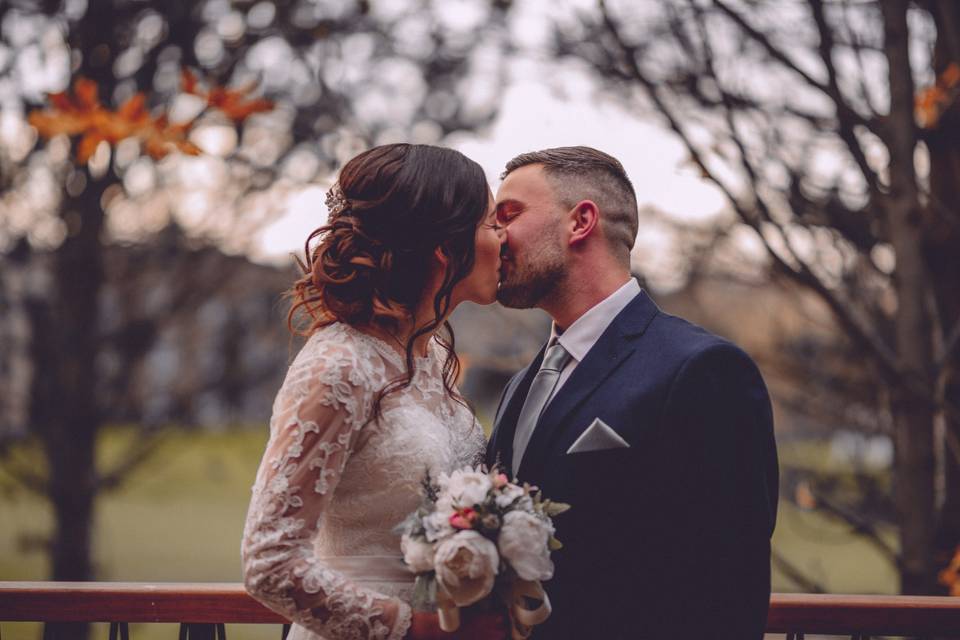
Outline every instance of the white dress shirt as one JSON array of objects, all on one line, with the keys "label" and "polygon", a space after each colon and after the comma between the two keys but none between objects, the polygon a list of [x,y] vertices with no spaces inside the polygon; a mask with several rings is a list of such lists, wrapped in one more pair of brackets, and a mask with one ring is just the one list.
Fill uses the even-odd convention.
[{"label": "white dress shirt", "polygon": [[561,373],[553,392],[547,401],[547,405],[570,376],[578,364],[587,354],[617,315],[640,293],[641,289],[636,279],[632,278],[602,301],[591,308],[577,319],[563,333],[558,335],[556,324],[552,324],[550,343],[557,340],[571,356]]}]

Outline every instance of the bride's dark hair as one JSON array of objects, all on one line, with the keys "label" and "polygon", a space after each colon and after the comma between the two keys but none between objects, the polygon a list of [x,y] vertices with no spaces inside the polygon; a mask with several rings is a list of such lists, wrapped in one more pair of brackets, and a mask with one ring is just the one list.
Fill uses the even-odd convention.
[{"label": "bride's dark hair", "polygon": [[312,232],[305,243],[306,263],[297,260],[304,274],[288,292],[293,301],[288,316],[288,326],[296,333],[307,336],[337,320],[355,326],[376,326],[393,334],[403,320],[410,320],[424,293],[435,264],[434,253],[439,246],[448,259],[441,285],[433,300],[434,319],[416,330],[405,345],[406,375],[389,383],[376,397],[373,416],[379,416],[382,398],[409,385],[414,374],[414,340],[443,326],[436,336],[447,354],[443,367],[444,388],[451,397],[463,403],[454,386],[460,370],[452,327],[442,319],[449,313],[453,287],[470,273],[475,260],[475,233],[488,207],[489,188],[481,166],[455,150],[426,145],[392,144],[371,148],[350,160],[341,170],[338,183],[343,199],[325,225]]}]

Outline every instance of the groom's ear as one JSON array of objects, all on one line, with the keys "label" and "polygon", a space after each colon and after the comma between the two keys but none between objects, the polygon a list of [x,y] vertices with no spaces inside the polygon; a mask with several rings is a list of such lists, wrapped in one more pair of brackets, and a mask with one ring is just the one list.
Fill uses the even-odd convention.
[{"label": "groom's ear", "polygon": [[578,244],[586,240],[595,230],[599,224],[599,208],[592,200],[582,200],[576,204],[574,208],[570,210],[570,216],[567,222],[570,233],[569,240],[570,245]]}]

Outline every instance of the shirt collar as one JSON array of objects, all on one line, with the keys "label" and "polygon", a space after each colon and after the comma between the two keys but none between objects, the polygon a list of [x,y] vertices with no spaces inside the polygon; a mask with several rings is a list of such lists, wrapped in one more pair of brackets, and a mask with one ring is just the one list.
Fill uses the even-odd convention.
[{"label": "shirt collar", "polygon": [[639,284],[633,277],[602,301],[595,305],[582,315],[566,330],[558,336],[556,324],[552,323],[550,342],[558,341],[571,356],[578,362],[582,360],[614,319],[641,290]]}]

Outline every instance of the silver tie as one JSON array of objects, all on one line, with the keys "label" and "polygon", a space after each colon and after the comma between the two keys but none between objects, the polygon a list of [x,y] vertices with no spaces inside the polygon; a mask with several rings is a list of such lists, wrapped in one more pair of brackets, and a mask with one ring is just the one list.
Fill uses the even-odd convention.
[{"label": "silver tie", "polygon": [[513,440],[512,473],[516,476],[522,458],[539,419],[559,380],[561,371],[570,359],[570,355],[560,343],[555,343],[547,349],[541,366],[533,380],[519,416]]}]

